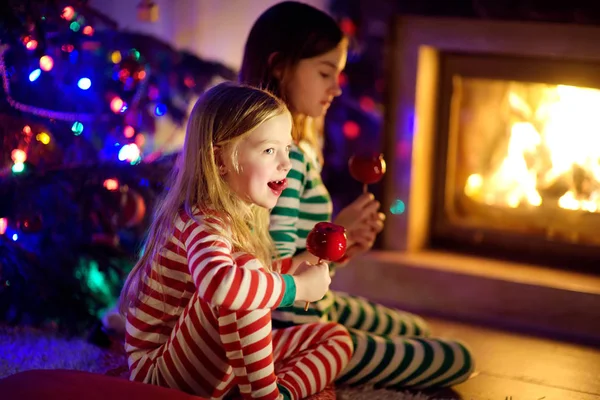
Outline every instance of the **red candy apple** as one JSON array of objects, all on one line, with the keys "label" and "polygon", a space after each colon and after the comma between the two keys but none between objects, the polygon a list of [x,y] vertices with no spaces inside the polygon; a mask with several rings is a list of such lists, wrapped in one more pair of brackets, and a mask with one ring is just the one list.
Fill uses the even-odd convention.
[{"label": "red candy apple", "polygon": [[307,237],[306,244],[307,250],[321,260],[332,261],[336,261],[342,258],[345,254],[347,242],[345,228],[339,225],[327,222],[321,222],[316,224]]},{"label": "red candy apple", "polygon": [[[306,241],[307,250],[313,255],[319,258],[319,263],[323,260],[330,261],[339,261],[345,254],[347,245],[346,230],[342,226],[327,222],[320,222],[315,225],[308,235]],[[308,310],[308,301],[305,306],[305,310]]]},{"label": "red candy apple", "polygon": [[382,154],[375,154],[371,155],[353,155],[349,160],[349,170],[352,177],[356,180],[364,184],[364,190],[366,193],[367,185],[379,182],[382,178],[386,171],[386,164]]}]

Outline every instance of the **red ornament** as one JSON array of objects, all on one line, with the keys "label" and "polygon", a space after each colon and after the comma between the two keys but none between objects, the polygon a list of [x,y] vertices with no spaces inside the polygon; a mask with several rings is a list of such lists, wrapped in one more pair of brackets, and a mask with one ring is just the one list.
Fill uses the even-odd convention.
[{"label": "red ornament", "polygon": [[93,233],[91,238],[91,242],[97,245],[104,245],[110,247],[117,247],[119,244],[119,237],[117,234],[105,233]]},{"label": "red ornament", "polygon": [[137,225],[142,222],[146,212],[146,205],[143,197],[137,192],[127,187],[121,187],[120,196],[119,203],[120,201],[119,224],[122,226],[130,228]]},{"label": "red ornament", "polygon": [[382,154],[377,155],[369,155],[371,156],[355,155],[349,159],[349,168],[351,176],[356,180],[364,184],[364,188],[366,193],[366,185],[373,184],[379,182],[382,178],[386,171],[386,164]]},{"label": "red ornament", "polygon": [[347,243],[345,227],[327,222],[320,222],[315,225],[308,235],[306,242],[307,250],[321,260],[336,261],[342,258],[345,254]]}]

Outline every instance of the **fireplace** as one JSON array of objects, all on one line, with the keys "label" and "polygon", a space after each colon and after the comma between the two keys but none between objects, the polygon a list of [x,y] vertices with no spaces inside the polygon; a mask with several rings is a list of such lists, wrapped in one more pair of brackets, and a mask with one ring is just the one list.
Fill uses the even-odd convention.
[{"label": "fireplace", "polygon": [[388,87],[384,149],[389,173],[384,184],[384,205],[392,211],[382,238],[384,249],[413,251],[434,248],[561,266],[586,268],[600,260],[600,183],[600,42],[600,28],[572,25],[408,17],[400,17],[394,22],[388,48]]}]

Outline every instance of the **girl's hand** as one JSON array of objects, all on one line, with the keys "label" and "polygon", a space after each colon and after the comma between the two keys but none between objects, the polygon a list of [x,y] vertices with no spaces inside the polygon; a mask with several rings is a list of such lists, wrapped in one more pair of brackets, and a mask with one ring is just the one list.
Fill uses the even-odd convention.
[{"label": "girl's hand", "polygon": [[[333,222],[346,228],[347,232],[350,232],[359,227],[364,221],[372,221],[377,214],[380,207],[380,203],[374,199],[374,195],[370,193],[365,193],[358,197],[357,199],[340,211]],[[369,222],[371,225],[373,222]]]},{"label": "girl's hand", "polygon": [[381,213],[376,213],[371,215],[371,217],[359,224],[355,224],[353,228],[347,232],[348,240],[348,246],[344,259],[338,264],[344,264],[352,258],[368,251],[373,247],[376,237],[382,230],[384,226],[385,214]]},{"label": "girl's hand", "polygon": [[316,264],[311,264],[307,262],[303,262],[298,267],[293,275],[296,286],[296,301],[301,301],[312,302],[317,301],[323,298],[328,290],[331,282],[331,278],[329,274],[329,267],[327,263],[323,262]]}]

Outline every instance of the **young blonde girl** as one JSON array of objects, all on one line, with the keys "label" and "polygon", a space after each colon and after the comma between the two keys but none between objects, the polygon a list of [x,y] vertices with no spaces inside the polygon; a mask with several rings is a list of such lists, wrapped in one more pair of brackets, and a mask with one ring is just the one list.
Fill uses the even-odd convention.
[{"label": "young blonde girl", "polygon": [[279,273],[271,269],[272,254],[267,224],[269,208],[273,207],[285,186],[285,178],[291,166],[288,153],[291,140],[291,116],[282,102],[265,91],[225,82],[209,90],[196,104],[189,119],[184,146],[165,197],[157,206],[143,255],[130,274],[123,289],[121,306],[126,315],[126,348],[132,380],[179,389],[186,392],[214,399],[237,393],[248,399],[299,399],[320,391],[333,380],[347,364],[353,348],[347,330],[338,324],[316,324],[272,331],[270,309],[291,304],[295,301],[316,301],[327,291],[330,281],[327,264],[309,266],[305,263],[294,276]]},{"label": "young blonde girl", "polygon": [[[242,82],[270,89],[285,101],[293,115],[296,144],[291,151],[292,168],[288,175],[289,184],[271,213],[270,231],[286,269],[291,272],[302,262],[315,259],[306,250],[306,236],[316,223],[330,219],[332,212],[332,201],[320,177],[322,136],[316,128],[318,121],[323,119],[330,104],[342,92],[338,82],[339,75],[345,66],[348,43],[335,21],[322,11],[302,3],[287,1],[275,5],[261,15],[252,28],[246,43],[240,76]],[[273,313],[275,326],[291,326],[318,321],[330,321],[342,323],[349,329],[355,348],[350,364],[342,372],[337,382],[351,384],[370,384],[391,388],[449,386],[466,380],[474,368],[472,356],[465,346],[457,341],[428,338],[429,330],[425,322],[417,316],[370,302],[364,299],[329,290],[322,300],[312,303],[308,311],[303,311],[304,304],[297,303],[290,307],[283,307]],[[369,250],[383,226],[384,215],[378,212],[379,204],[371,194],[364,194],[338,213],[334,222],[347,228],[349,243],[348,258]]]}]

